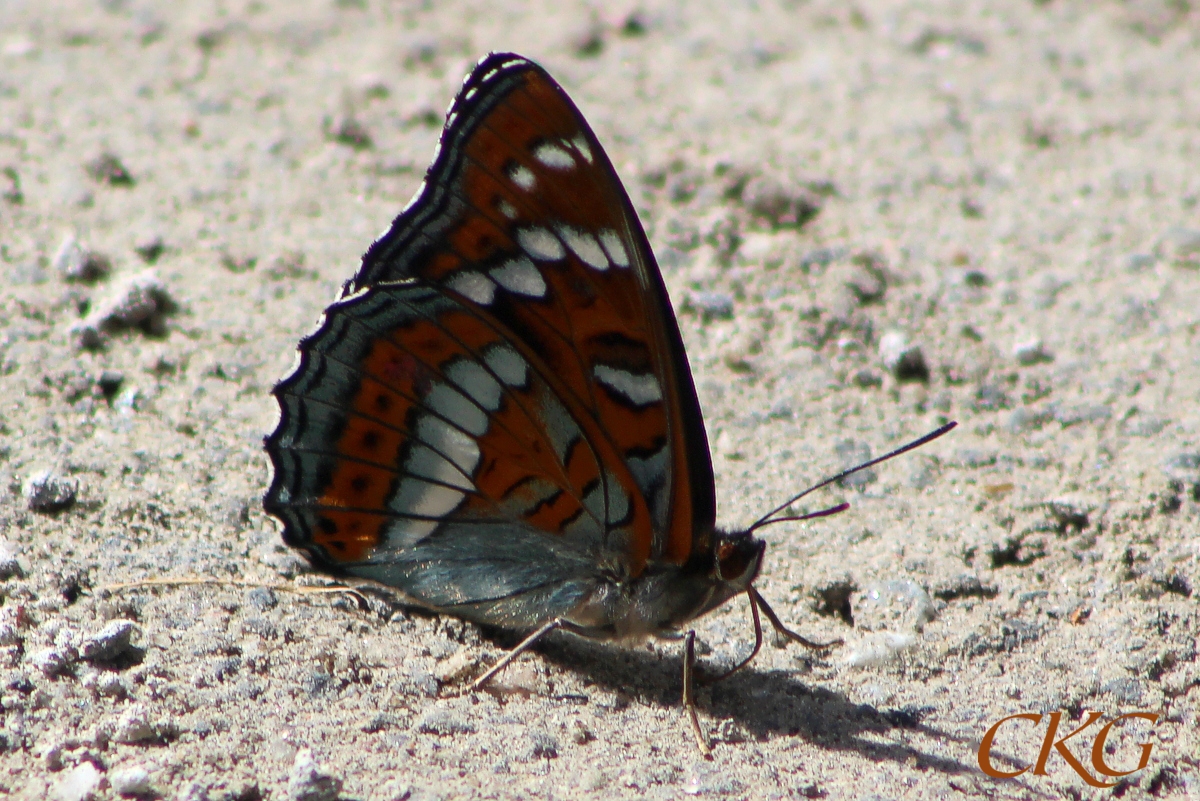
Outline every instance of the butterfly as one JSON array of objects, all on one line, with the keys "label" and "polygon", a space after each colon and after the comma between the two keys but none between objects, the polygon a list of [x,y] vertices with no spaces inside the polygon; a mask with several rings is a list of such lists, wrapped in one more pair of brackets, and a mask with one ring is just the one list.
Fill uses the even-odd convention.
[{"label": "butterfly", "polygon": [[[512,53],[494,53],[478,62],[451,105],[433,162],[414,198],[370,248],[314,333],[300,341],[298,366],[274,388],[281,419],[264,443],[274,471],[263,507],[283,523],[283,539],[329,571],[383,583],[428,608],[475,622],[533,633],[475,683],[479,686],[546,633],[559,628],[597,640],[679,635],[694,620],[741,594],[748,597],[755,627],[754,657],[762,643],[760,609],[784,637],[821,648],[787,629],[754,588],[766,545],[752,532],[774,521],[798,496],[740,532],[716,528],[714,477],[703,420],[684,347],[661,274],[631,202],[597,138],[565,91],[536,63]],[[709,750],[694,708],[694,631],[685,632],[683,699],[699,748]]]}]

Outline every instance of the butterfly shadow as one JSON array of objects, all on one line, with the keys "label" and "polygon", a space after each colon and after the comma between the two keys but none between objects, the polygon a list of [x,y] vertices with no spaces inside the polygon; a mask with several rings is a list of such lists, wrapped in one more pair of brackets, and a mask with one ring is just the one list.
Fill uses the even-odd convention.
[{"label": "butterfly shadow", "polygon": [[[875,762],[895,762],[948,775],[979,775],[978,767],[895,741],[899,730],[958,745],[973,758],[978,742],[921,721],[935,711],[932,707],[881,708],[853,701],[840,692],[814,685],[820,680],[781,670],[756,670],[752,664],[727,679],[700,688],[700,712],[706,717],[737,722],[733,732],[718,723],[717,743],[749,739],[762,741],[779,737],[798,737],[819,748],[856,753]],[[585,684],[615,693],[620,702],[640,702],[680,708],[682,643],[678,655],[672,654],[674,643],[659,641],[653,649],[625,648],[586,640],[567,634],[554,634],[535,646],[534,650],[561,669],[580,675]],[[486,632],[496,643],[510,647],[512,634],[493,631]],[[587,688],[582,695],[560,695],[561,699],[584,704]],[[998,762],[1015,762],[994,751],[993,759]]]}]

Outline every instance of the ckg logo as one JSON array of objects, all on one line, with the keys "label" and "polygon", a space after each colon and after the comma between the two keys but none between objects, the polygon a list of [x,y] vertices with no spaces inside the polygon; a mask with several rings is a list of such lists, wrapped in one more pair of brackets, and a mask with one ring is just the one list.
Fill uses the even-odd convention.
[{"label": "ckg logo", "polygon": [[[1079,736],[1078,745],[1086,744],[1086,730],[1101,721],[1102,712],[1090,712],[1081,725],[1063,736],[1058,735],[1063,712],[1057,711],[1046,715],[1031,713],[1014,714],[1003,718],[990,727],[982,739],[977,755],[980,768],[990,777],[1000,779],[1015,778],[1031,771],[1033,775],[1047,775],[1047,764],[1054,751],[1089,785],[1098,788],[1109,788],[1117,786],[1118,782],[1105,783],[1104,777],[1116,779],[1138,772],[1149,765],[1153,744],[1149,742],[1137,743],[1140,754],[1135,768],[1123,769],[1130,761],[1128,754],[1106,754],[1106,746],[1113,728],[1128,720],[1137,719],[1156,724],[1161,716],[1148,712],[1133,712],[1114,717],[1094,732],[1090,753],[1090,771],[1084,763],[1067,745],[1068,741]],[[1003,770],[995,766],[992,751],[994,741],[1001,727],[1006,727],[1005,738],[1037,737],[1044,717],[1047,721],[1040,752],[1035,762],[1016,770]],[[1029,732],[1029,726],[1017,721],[1029,721],[1035,727]],[[1120,759],[1120,764],[1114,766],[1108,761]],[[1022,726],[1026,727],[1027,733],[1016,730]]]}]

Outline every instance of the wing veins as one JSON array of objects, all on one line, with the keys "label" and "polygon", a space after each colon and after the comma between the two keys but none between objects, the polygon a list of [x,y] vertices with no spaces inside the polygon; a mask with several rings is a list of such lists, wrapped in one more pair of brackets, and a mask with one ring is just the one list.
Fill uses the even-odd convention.
[{"label": "wing veins", "polygon": [[[441,324],[435,316],[429,315],[406,299],[394,298],[395,302],[403,304],[422,319],[441,330],[444,335],[455,342],[494,378],[510,400],[535,424],[531,426],[551,453],[555,452],[553,444],[519,396],[490,368],[480,354]],[[548,386],[553,386],[545,379],[548,371],[538,368],[540,360],[522,339],[505,335],[503,323],[498,320],[494,323],[478,311],[460,304],[460,308],[499,335],[502,340],[516,347],[528,364]],[[412,356],[454,387],[459,386],[445,376],[438,366],[430,364],[402,344],[396,342],[361,318],[350,316],[351,323],[359,325]],[[545,476],[569,494],[582,509],[587,509],[583,497],[575,491],[566,473],[566,465],[556,462],[561,469],[557,480],[552,476]],[[392,390],[407,398],[472,439],[478,441],[479,437],[465,430],[422,401],[398,390]],[[603,462],[581,426],[579,439],[586,443],[600,475],[604,475]],[[502,424],[486,409],[465,393],[460,393],[486,414],[490,425],[499,423],[517,442],[522,440],[507,426]],[[326,358],[344,365],[389,387],[389,383],[373,373],[324,353]],[[445,289],[420,278],[423,285],[445,297]],[[607,524],[588,511],[600,529],[607,532]],[[434,446],[428,446],[443,456]],[[473,477],[466,477],[474,483]]]}]

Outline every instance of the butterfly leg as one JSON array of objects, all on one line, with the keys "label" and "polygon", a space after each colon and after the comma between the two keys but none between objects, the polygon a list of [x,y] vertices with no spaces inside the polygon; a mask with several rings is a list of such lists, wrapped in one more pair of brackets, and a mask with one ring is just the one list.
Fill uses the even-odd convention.
[{"label": "butterfly leg", "polygon": [[799,643],[809,648],[818,650],[826,649],[844,642],[841,638],[825,643],[816,643],[787,628],[754,587],[749,587],[747,591],[752,603],[761,609],[778,633],[788,639]]},{"label": "butterfly leg", "polygon": [[555,618],[542,626],[529,635],[503,657],[494,665],[470,685],[469,691],[473,692],[478,690],[497,674],[523,653],[529,649],[550,632],[559,629],[580,633],[583,629],[562,618]]},{"label": "butterfly leg", "polygon": [[761,601],[761,597],[750,587],[747,594],[750,604],[754,629],[755,639],[754,645],[749,655],[731,669],[715,677],[699,679],[704,684],[711,684],[725,679],[742,669],[752,661],[760,651],[763,641],[763,634],[758,605]]},{"label": "butterfly leg", "polygon": [[700,726],[695,706],[694,687],[694,671],[696,659],[695,652],[695,631],[688,631],[685,637],[685,650],[683,664],[683,686],[682,703],[687,713],[698,746],[701,752],[707,757],[711,755],[711,749]]}]

